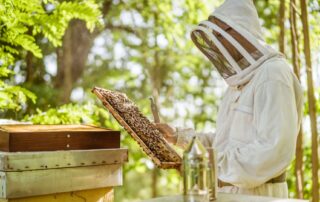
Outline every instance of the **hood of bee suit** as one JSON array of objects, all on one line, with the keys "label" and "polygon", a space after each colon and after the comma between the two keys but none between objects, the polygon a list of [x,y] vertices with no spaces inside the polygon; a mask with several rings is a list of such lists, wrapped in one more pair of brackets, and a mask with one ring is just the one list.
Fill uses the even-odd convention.
[{"label": "hood of bee suit", "polygon": [[[259,66],[267,60],[273,57],[282,56],[282,54],[276,51],[266,44],[263,38],[262,29],[259,22],[257,11],[252,0],[225,0],[225,2],[212,13],[207,20],[200,22],[198,26],[195,26],[191,32],[191,38],[195,44],[200,50],[213,64],[223,78],[225,79],[229,86],[235,87],[243,85],[249,82],[254,75]],[[222,21],[225,26],[223,27],[217,25],[216,20]]]}]

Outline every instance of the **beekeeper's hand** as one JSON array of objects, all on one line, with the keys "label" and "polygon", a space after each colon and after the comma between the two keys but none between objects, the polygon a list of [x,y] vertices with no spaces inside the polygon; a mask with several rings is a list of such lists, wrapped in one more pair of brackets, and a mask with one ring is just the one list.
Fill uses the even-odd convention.
[{"label": "beekeeper's hand", "polygon": [[155,123],[156,128],[160,131],[165,139],[169,142],[173,144],[176,144],[177,140],[177,136],[175,135],[175,131],[172,127],[165,123]]}]

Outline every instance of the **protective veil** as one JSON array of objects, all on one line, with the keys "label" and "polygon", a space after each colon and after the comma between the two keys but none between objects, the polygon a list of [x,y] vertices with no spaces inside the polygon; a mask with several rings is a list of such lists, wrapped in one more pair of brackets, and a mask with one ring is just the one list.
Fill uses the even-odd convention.
[{"label": "protective veil", "polygon": [[[290,163],[295,151],[296,140],[302,116],[302,89],[288,64],[281,54],[271,48],[264,42],[258,16],[252,0],[227,0],[213,12],[207,21],[203,21],[192,30],[191,37],[195,44],[206,57],[210,60],[229,86],[224,96],[218,112],[216,133],[196,133],[191,129],[177,129],[176,134],[178,138],[177,145],[184,146],[189,141],[191,136],[197,134],[205,146],[212,146],[218,150],[218,179],[229,184],[220,188],[220,192],[227,192],[247,194],[264,195],[276,197],[288,197],[287,182],[275,183],[269,181],[282,174]],[[225,23],[225,27],[219,27],[215,22],[216,19]]]}]

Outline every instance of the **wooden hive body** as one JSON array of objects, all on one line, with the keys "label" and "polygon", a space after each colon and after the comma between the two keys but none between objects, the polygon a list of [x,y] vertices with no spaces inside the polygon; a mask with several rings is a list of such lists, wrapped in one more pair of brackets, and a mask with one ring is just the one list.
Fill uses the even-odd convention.
[{"label": "wooden hive body", "polygon": [[88,125],[40,125],[22,124],[20,125],[0,125],[0,151],[13,152],[43,151],[69,150],[86,149],[97,149],[120,148],[120,132]]}]

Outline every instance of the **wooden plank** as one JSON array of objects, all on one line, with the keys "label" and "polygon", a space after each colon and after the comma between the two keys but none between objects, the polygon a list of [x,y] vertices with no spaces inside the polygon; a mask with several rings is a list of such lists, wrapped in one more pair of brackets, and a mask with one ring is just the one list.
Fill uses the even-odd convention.
[{"label": "wooden plank", "polygon": [[9,151],[9,134],[5,131],[1,131],[0,129],[0,151]]},{"label": "wooden plank", "polygon": [[55,131],[59,132],[76,131],[109,131],[112,129],[108,129],[95,126],[91,125],[80,125],[82,124],[76,125],[41,125],[23,124],[12,124],[8,125],[0,125],[0,129],[3,131],[13,132],[17,132],[21,133],[26,132],[46,132]]},{"label": "wooden plank", "polygon": [[49,151],[60,150],[95,149],[120,148],[120,131],[105,131],[77,132],[71,131],[69,132],[46,132],[36,133],[32,132],[14,133],[10,134],[9,152],[14,152],[37,151]]},{"label": "wooden plank", "polygon": [[79,191],[70,192],[64,193],[50,194],[52,195],[37,196],[24,198],[14,199],[0,199],[0,202],[84,202],[82,201],[91,202],[113,202],[114,200],[114,192],[112,187],[105,187],[107,188],[94,189]]},{"label": "wooden plank", "polygon": [[120,132],[88,125],[0,125],[0,151],[16,152],[37,151],[45,151],[68,150],[100,149],[120,148]]}]

